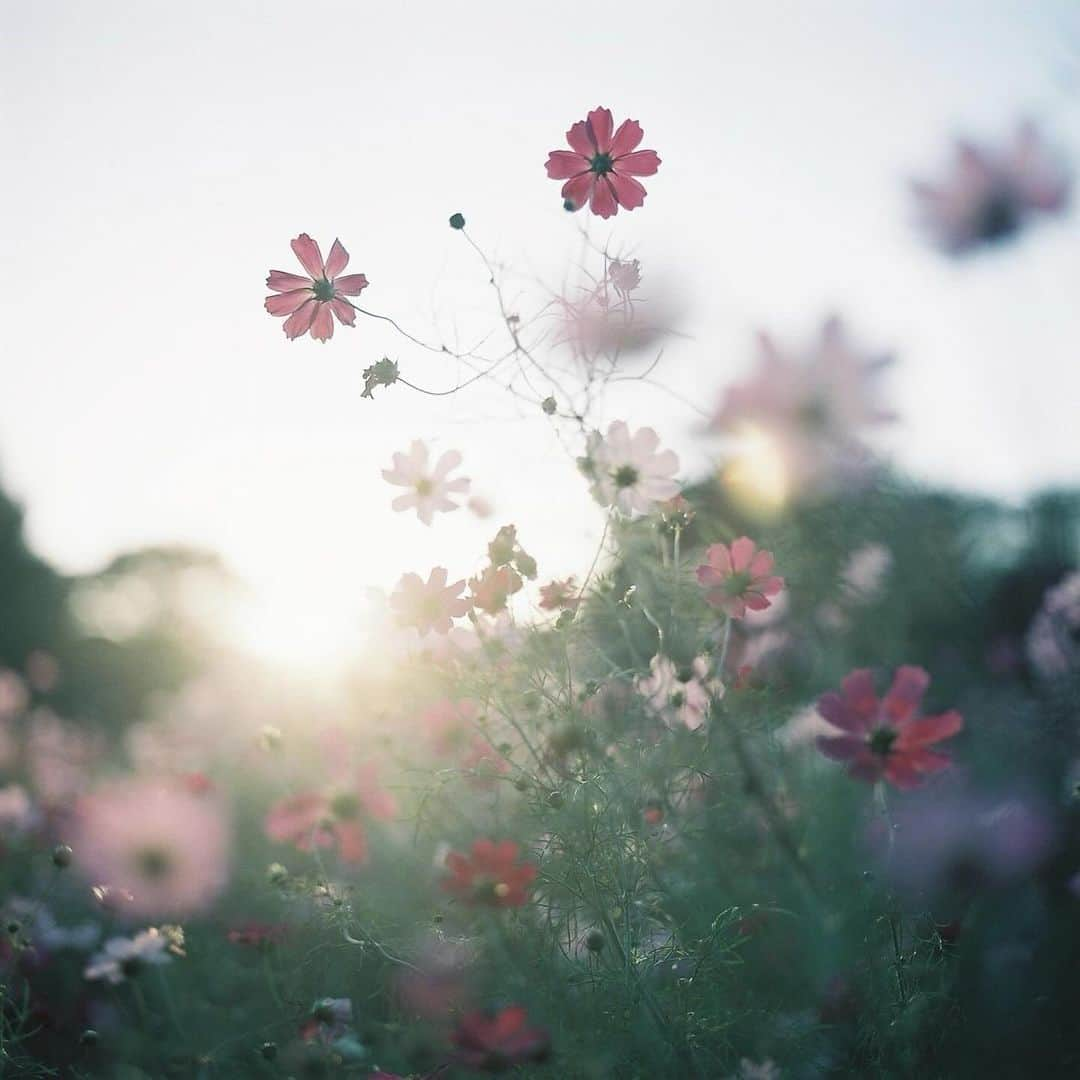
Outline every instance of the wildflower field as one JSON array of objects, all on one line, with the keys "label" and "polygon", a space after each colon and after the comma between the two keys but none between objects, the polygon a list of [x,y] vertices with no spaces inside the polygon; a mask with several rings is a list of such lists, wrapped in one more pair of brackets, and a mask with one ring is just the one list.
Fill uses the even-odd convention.
[{"label": "wildflower field", "polygon": [[[496,392],[510,421],[485,457],[454,448],[455,429],[408,428],[363,468],[382,483],[369,523],[408,520],[431,558],[394,566],[367,654],[330,685],[306,681],[215,636],[197,599],[235,591],[232,573],[215,555],[180,545],[143,547],[90,574],[64,574],[33,550],[18,502],[0,501],[0,1077],[464,1079],[488,1074],[570,1080],[1048,1077],[1080,1076],[1080,494],[1061,486],[1008,501],[938,486],[906,474],[875,442],[901,421],[887,387],[902,366],[864,320],[825,311],[800,336],[762,331],[737,364],[719,363],[677,407],[710,466],[686,462],[663,424],[612,410],[619,383],[663,396],[673,311],[650,292],[651,255],[634,230],[664,198],[667,174],[694,167],[652,135],[663,123],[645,91],[633,103],[589,101],[527,133],[573,259],[560,289],[527,288],[489,245],[482,211],[449,204],[430,232],[453,241],[486,299],[484,336],[465,345],[382,304],[380,268],[365,255],[363,233],[266,235],[268,274],[242,297],[300,379],[334,384],[342,354],[363,378],[351,404],[357,426],[389,403]],[[1069,146],[1032,120],[1004,117],[996,136],[946,143],[939,164],[912,164],[907,242],[960,278],[1071,227]],[[518,524],[535,495],[525,465],[517,489],[491,496],[493,459],[528,455],[522,415],[546,424],[577,496],[599,522],[573,573],[553,573],[545,542]],[[458,519],[483,526],[469,562],[444,556],[439,531]],[[491,152],[480,127],[458,133],[461,156]],[[340,214],[378,229],[377,206]]]}]

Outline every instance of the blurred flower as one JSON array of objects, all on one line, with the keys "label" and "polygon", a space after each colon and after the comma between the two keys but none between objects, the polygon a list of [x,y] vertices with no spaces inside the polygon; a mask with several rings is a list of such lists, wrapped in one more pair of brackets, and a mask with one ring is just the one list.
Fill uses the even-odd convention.
[{"label": "blurred flower", "polygon": [[473,496],[467,502],[467,509],[481,520],[486,519],[492,516],[494,509],[490,501],[482,496]]},{"label": "blurred flower", "polygon": [[568,210],[576,211],[588,203],[593,213],[605,219],[616,214],[620,205],[628,211],[643,205],[647,191],[634,177],[655,175],[662,161],[653,150],[636,150],[644,135],[637,121],[625,120],[613,134],[613,119],[610,110],[599,107],[588,114],[586,120],[574,123],[565,135],[572,150],[555,150],[550,153],[545,167],[549,178],[567,181],[560,190]]},{"label": "blurred flower", "polygon": [[617,259],[613,259],[608,263],[607,276],[618,293],[628,294],[636,289],[641,283],[640,261],[636,259],[625,261]]},{"label": "blurred flower", "polygon": [[395,611],[399,625],[415,627],[422,636],[433,631],[440,634],[448,634],[453,624],[453,618],[464,616],[471,608],[470,601],[460,595],[466,584],[463,579],[447,586],[448,573],[445,568],[437,567],[432,570],[426,583],[415,573],[404,574],[390,600],[390,605]]},{"label": "blurred flower", "polygon": [[818,700],[818,712],[841,733],[817,736],[817,746],[827,757],[848,763],[848,774],[868,782],[876,782],[884,778],[898,788],[914,788],[921,784],[925,774],[937,772],[948,767],[950,758],[927,748],[960,732],[963,726],[962,716],[954,710],[935,716],[915,717],[930,681],[927,672],[920,667],[904,666],[897,669],[891,688],[880,701],[876,695],[872,673],[867,668],[854,671],[843,680],[841,692],[828,692]]},{"label": "blurred flower", "polygon": [[1070,671],[1080,669],[1080,572],[1072,572],[1045,594],[1042,605],[1027,634],[1026,645],[1029,660],[1037,673],[1047,679],[1064,675]]},{"label": "blurred flower", "polygon": [[525,1009],[520,1006],[509,1006],[497,1011],[476,1011],[463,1016],[451,1037],[458,1050],[458,1061],[468,1068],[494,1072],[505,1071],[518,1065],[546,1060],[550,1049],[550,1036],[544,1029],[530,1027]]},{"label": "blurred flower", "polygon": [[78,802],[71,841],[76,864],[91,881],[102,882],[113,890],[126,890],[132,895],[128,910],[139,915],[186,915],[204,909],[224,887],[228,872],[230,830],[224,809],[213,796],[191,794],[180,786],[160,779],[135,776],[103,785]]},{"label": "blurred flower", "polygon": [[526,904],[529,887],[537,875],[537,867],[531,863],[518,861],[519,846],[511,840],[497,842],[487,839],[478,839],[472,846],[470,856],[452,850],[446,857],[445,862],[450,874],[442,880],[442,889],[471,904],[499,907],[517,907]]},{"label": "blurred flower", "polygon": [[422,440],[413,440],[408,453],[393,453],[393,469],[383,469],[382,476],[390,484],[412,489],[392,500],[392,509],[399,512],[415,508],[418,518],[430,527],[434,512],[452,512],[460,507],[449,497],[450,493],[467,493],[471,482],[465,477],[450,479],[449,473],[461,465],[462,455],[456,450],[444,452],[432,468],[428,466],[429,450]]},{"label": "blurred flower", "polygon": [[168,949],[169,939],[156,928],[149,928],[129,938],[115,937],[107,941],[102,951],[93,957],[83,973],[87,980],[105,979],[112,984],[119,984],[137,975],[146,967],[168,963],[171,959]]},{"label": "blurred flower", "polygon": [[41,817],[26,789],[17,783],[13,783],[0,788],[0,836],[19,835],[34,827]]},{"label": "blurred flower", "polygon": [[27,658],[25,666],[27,680],[33,689],[41,693],[47,693],[54,689],[59,681],[60,673],[59,663],[53,655],[46,651],[38,649],[31,652]]},{"label": "blurred flower", "polygon": [[323,998],[313,1006],[311,1016],[301,1028],[300,1035],[305,1042],[317,1041],[327,1044],[332,1043],[346,1035],[350,1030],[353,1020],[353,1011],[351,998]]},{"label": "blurred flower", "polygon": [[706,561],[697,568],[697,580],[703,589],[706,603],[722,610],[733,618],[743,618],[748,610],[759,611],[767,608],[784,587],[784,578],[772,575],[774,559],[770,552],[757,548],[755,542],[744,536],[734,540],[730,546],[720,543],[709,546],[705,554]]},{"label": "blurred flower", "polygon": [[497,566],[493,565],[486,568],[480,576],[469,579],[470,599],[473,607],[490,615],[495,615],[506,609],[508,598],[522,588],[523,584],[521,576],[509,566]]},{"label": "blurred flower", "polygon": [[936,183],[917,181],[912,184],[922,227],[941,248],[956,256],[1015,235],[1034,215],[1062,212],[1068,201],[1072,177],[1060,157],[1046,144],[1035,125],[1028,122],[1018,125],[1009,143],[998,147],[984,147],[963,139],[955,142],[949,174]]},{"label": "blurred flower", "polygon": [[474,735],[468,749],[461,759],[460,764],[461,768],[472,773],[471,782],[475,787],[482,788],[490,787],[498,776],[503,775],[510,771],[510,765],[503,753],[486,738],[480,735]]},{"label": "blurred flower", "polygon": [[540,608],[544,610],[576,610],[580,603],[579,590],[574,576],[561,580],[554,579],[546,585],[540,587]]},{"label": "blurred flower", "polygon": [[16,672],[3,668],[0,672],[0,721],[6,721],[18,717],[25,709],[29,700],[29,694],[23,680]]},{"label": "blurred flower", "polygon": [[901,801],[892,813],[896,827],[891,841],[880,845],[879,856],[892,884],[923,903],[928,899],[966,900],[972,890],[1002,886],[1028,876],[1051,856],[1057,847],[1058,829],[1045,803],[1015,792],[982,793],[969,790],[962,783],[936,786],[915,800]]},{"label": "blurred flower", "polygon": [[882,543],[871,542],[862,545],[852,552],[841,572],[841,579],[847,591],[861,602],[868,602],[878,594],[893,563],[892,551]]},{"label": "blurred flower", "polygon": [[362,863],[367,859],[368,845],[364,819],[389,820],[397,812],[394,798],[379,784],[375,765],[365,764],[351,772],[346,768],[337,770],[336,782],[323,791],[303,793],[286,797],[276,802],[267,813],[264,824],[266,835],[272,840],[292,844],[301,851],[335,847],[343,862]]},{"label": "blurred flower", "polygon": [[283,329],[288,338],[295,339],[310,331],[312,338],[325,342],[333,336],[334,326],[332,314],[344,325],[353,326],[355,321],[355,311],[346,297],[358,295],[369,284],[364,274],[341,275],[349,261],[349,256],[339,240],[334,240],[328,259],[324,262],[318,244],[305,232],[291,242],[291,246],[308,277],[272,270],[265,284],[275,293],[264,300],[265,309],[274,317],[287,317]]},{"label": "blurred flower", "polygon": [[7,917],[17,919],[23,926],[27,936],[35,947],[51,950],[70,949],[84,951],[91,949],[101,936],[101,928],[95,923],[89,921],[69,926],[60,925],[53,914],[42,901],[14,896],[7,901],[4,910]]},{"label": "blurred flower", "polygon": [[697,656],[689,666],[680,668],[670,658],[657,654],[650,661],[650,677],[637,679],[636,687],[669,727],[680,725],[692,731],[697,730],[704,724],[712,696],[722,696],[724,688],[718,680],[709,680],[709,664],[705,657]]},{"label": "blurred flower", "polygon": [[762,439],[776,459],[775,466],[782,474],[774,481],[784,487],[784,494],[810,495],[849,485],[864,478],[872,461],[860,440],[863,430],[895,420],[895,415],[878,405],[876,377],[892,361],[890,356],[866,357],[853,348],[839,319],[827,318],[820,336],[803,355],[785,353],[765,333],[759,336],[759,362],[756,370],[747,380],[729,387],[708,427],[716,433],[733,436],[750,446]]},{"label": "blurred flower", "polygon": [[414,966],[400,969],[395,981],[399,994],[408,1008],[429,1019],[441,1018],[461,1006],[467,995],[467,977],[477,958],[476,948],[467,940],[449,938],[438,932],[424,938],[419,944],[417,962]]},{"label": "blurred flower", "polygon": [[438,753],[446,755],[457,754],[475,731],[475,725],[478,709],[476,702],[470,699],[442,699],[429,706],[420,717],[420,723]]},{"label": "blurred flower", "polygon": [[601,505],[616,507],[625,514],[650,512],[657,504],[678,494],[679,486],[673,478],[679,467],[679,459],[672,450],[658,451],[659,437],[653,428],[645,427],[632,434],[625,421],[615,421],[609,427],[605,438],[594,431],[588,441],[584,466],[593,483],[593,493]]},{"label": "blurred flower", "polygon": [[780,1080],[782,1074],[778,1066],[770,1060],[757,1063],[747,1058],[742,1058],[738,1070],[729,1080]]},{"label": "blurred flower", "polygon": [[92,765],[102,752],[101,738],[66,723],[45,707],[32,710],[25,746],[25,754],[31,781],[40,801],[47,806],[54,807],[66,804],[83,792],[88,783]]}]

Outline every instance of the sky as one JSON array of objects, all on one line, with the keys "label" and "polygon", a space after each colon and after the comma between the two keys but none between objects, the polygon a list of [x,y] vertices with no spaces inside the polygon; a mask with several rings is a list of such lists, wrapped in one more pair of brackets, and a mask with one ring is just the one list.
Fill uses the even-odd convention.
[{"label": "sky", "polygon": [[[459,369],[367,319],[327,343],[288,340],[262,307],[268,269],[295,269],[288,241],[304,230],[328,245],[337,235],[371,283],[362,300],[426,340],[468,340],[500,329],[485,269],[446,219],[461,210],[477,243],[503,266],[513,300],[562,279],[579,251],[581,216],[567,215],[542,165],[569,125],[598,104],[639,120],[663,163],[642,209],[589,225],[590,237],[640,257],[648,287],[671,298],[681,335],[665,349],[658,386],[624,383],[604,403],[600,419],[652,424],[681,455],[685,479],[701,475],[715,457],[687,400],[707,408],[751,364],[757,328],[798,343],[835,310],[867,347],[896,353],[887,390],[903,421],[878,445],[917,478],[1017,499],[1043,485],[1080,479],[1076,284],[1080,263],[1076,215],[1037,226],[1012,247],[955,265],[926,247],[912,228],[907,180],[940,171],[953,133],[1000,139],[1023,116],[1035,117],[1058,144],[1080,161],[1080,13],[1069,1],[809,2],[562,3],[233,3],[43,2],[1,6],[0,115],[12,155],[5,167],[0,292],[5,330],[0,418],[0,480],[25,504],[31,544],[66,572],[86,572],[138,545],[180,542],[214,549],[265,598],[266,620],[289,634],[334,636],[358,614],[366,587],[390,588],[403,572],[446,565],[456,577],[475,571],[494,527],[513,521],[544,576],[583,573],[596,546],[603,519],[547,422],[483,383],[450,397],[422,397],[401,387],[361,401],[362,369],[389,354],[417,384],[451,387]],[[496,509],[488,522],[459,511],[426,528],[410,515],[393,515],[381,470],[415,438],[464,452],[465,471]]]}]

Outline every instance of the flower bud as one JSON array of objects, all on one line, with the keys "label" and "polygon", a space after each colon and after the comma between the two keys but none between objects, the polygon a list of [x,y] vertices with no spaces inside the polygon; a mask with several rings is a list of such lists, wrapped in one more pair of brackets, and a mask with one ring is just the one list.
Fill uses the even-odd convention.
[{"label": "flower bud", "polygon": [[463,215],[459,212],[450,215],[449,222],[451,228],[457,230],[464,229],[466,221]]},{"label": "flower bud", "polygon": [[67,868],[72,862],[73,852],[71,847],[65,844],[59,844],[54,847],[51,857],[54,866],[60,869]]}]

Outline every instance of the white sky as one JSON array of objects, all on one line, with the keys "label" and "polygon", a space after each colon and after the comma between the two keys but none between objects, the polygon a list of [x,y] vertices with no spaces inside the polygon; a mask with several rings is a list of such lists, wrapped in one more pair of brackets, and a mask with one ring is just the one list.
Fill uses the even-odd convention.
[{"label": "white sky", "polygon": [[[417,383],[445,387],[457,371],[368,321],[322,345],[288,341],[261,307],[268,268],[295,269],[287,241],[304,230],[328,245],[338,235],[371,283],[362,301],[436,340],[435,326],[494,326],[483,271],[445,219],[460,209],[481,246],[521,270],[556,277],[578,242],[542,164],[570,124],[599,103],[640,120],[664,162],[643,209],[594,226],[592,235],[634,248],[651,282],[670,281],[684,298],[686,339],[667,348],[662,375],[670,386],[708,404],[749,361],[756,326],[804,339],[828,310],[841,310],[861,341],[897,351],[892,396],[905,421],[887,445],[916,475],[1009,495],[1080,476],[1076,216],[1039,227],[1014,248],[954,267],[924,247],[910,228],[905,178],[939,170],[952,131],[1000,137],[1019,115],[1032,115],[1080,159],[1076,81],[1080,20],[1074,3],[892,2],[505,3],[55,2],[1,4],[0,75],[6,154],[2,216],[3,392],[0,396],[0,466],[4,483],[26,502],[32,543],[66,570],[89,570],[123,548],[179,540],[213,547],[270,595],[290,593],[316,612],[354,610],[363,585],[390,586],[403,571],[443,564],[462,576],[474,569],[495,526],[513,520],[544,574],[582,572],[597,538],[599,516],[541,418],[522,420],[509,401],[482,387],[441,401],[396,389],[361,402],[361,369],[389,351]],[[392,515],[380,469],[415,436],[463,450],[473,483],[496,503],[496,518],[480,524],[462,511],[426,529],[411,516]],[[688,409],[657,391],[630,386],[608,404],[606,418],[653,424],[683,456],[687,477],[707,459]]]}]

